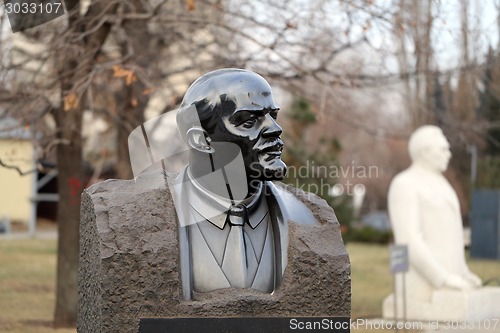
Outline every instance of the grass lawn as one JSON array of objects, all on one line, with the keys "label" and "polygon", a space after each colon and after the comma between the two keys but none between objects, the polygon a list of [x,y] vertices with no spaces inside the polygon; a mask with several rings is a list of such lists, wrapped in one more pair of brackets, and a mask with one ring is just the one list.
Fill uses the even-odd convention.
[{"label": "grass lawn", "polygon": [[56,253],[56,241],[52,240],[0,240],[0,332],[9,333],[75,333],[77,329],[60,329],[56,330],[52,328],[52,322],[55,303],[55,275]]},{"label": "grass lawn", "polygon": [[[55,297],[55,282],[56,240],[0,240],[0,332],[7,333],[75,333],[77,329],[64,329],[56,330],[52,328],[51,323],[53,316]],[[392,291],[392,277],[389,272],[388,261],[388,246],[349,243],[347,248],[351,258],[352,268],[352,318],[380,318],[382,301]],[[468,259],[471,270],[480,276],[483,280],[494,277],[500,277],[500,261],[472,260]],[[391,332],[379,330],[359,330],[356,332]]]},{"label": "grass lawn", "polygon": [[[382,303],[384,298],[392,292],[392,284],[393,282],[389,267],[389,251],[388,246],[357,243],[348,243],[347,248],[351,261],[352,295],[352,318],[381,318],[382,314]],[[467,259],[470,269],[484,281],[491,278],[500,278],[500,261],[471,259],[467,252]],[[392,332],[394,331],[372,330],[359,330],[358,332]]]}]

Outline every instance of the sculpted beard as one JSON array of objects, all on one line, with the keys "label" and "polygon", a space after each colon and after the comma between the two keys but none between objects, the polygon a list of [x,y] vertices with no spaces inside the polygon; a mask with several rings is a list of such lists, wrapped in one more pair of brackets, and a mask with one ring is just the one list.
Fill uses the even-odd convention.
[{"label": "sculpted beard", "polygon": [[275,157],[270,163],[266,161],[262,161],[263,157],[259,157],[259,161],[257,161],[250,163],[249,171],[249,178],[262,181],[282,180],[286,174],[287,170],[286,164],[282,161],[280,157]]}]

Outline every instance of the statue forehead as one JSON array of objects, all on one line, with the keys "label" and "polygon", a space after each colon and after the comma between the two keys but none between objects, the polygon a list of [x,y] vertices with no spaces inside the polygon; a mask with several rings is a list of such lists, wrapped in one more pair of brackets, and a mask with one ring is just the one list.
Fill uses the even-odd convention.
[{"label": "statue forehead", "polygon": [[233,101],[236,105],[236,110],[247,110],[278,109],[272,95],[272,89],[266,80],[259,75],[253,72],[239,69],[224,69],[214,71],[204,75],[194,82],[187,91],[181,106],[186,106],[201,100],[207,100],[209,104],[213,105],[221,103],[221,96],[225,95],[227,100]]},{"label": "statue forehead", "polygon": [[445,143],[446,143],[447,145],[448,141],[441,129],[437,127],[429,127],[419,133],[415,136],[414,140],[420,144],[420,145],[433,146],[441,145]]},{"label": "statue forehead", "polygon": [[448,141],[446,137],[440,128],[436,126],[432,125],[424,125],[416,130],[411,136],[409,141],[408,148],[410,155],[412,159],[416,158],[419,153],[431,149],[436,149],[449,148],[450,146]]}]

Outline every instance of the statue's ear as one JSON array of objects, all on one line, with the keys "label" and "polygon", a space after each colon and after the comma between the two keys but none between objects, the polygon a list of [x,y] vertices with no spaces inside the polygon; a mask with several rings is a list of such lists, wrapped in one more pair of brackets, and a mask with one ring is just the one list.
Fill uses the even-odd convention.
[{"label": "statue's ear", "polygon": [[190,147],[200,152],[207,153],[213,153],[215,152],[214,148],[210,144],[210,138],[205,130],[197,126],[196,126],[189,129],[186,134],[188,143]]}]

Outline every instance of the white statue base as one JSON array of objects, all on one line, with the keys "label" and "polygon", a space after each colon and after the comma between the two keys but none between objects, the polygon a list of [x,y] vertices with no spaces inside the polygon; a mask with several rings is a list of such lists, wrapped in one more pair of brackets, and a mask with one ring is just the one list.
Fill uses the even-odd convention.
[{"label": "white statue base", "polygon": [[[476,289],[464,291],[443,289],[443,290],[433,290],[430,302],[407,299],[406,316],[406,320],[435,321],[468,320],[470,321],[499,318],[500,314],[500,287],[484,287]],[[383,302],[383,317],[387,319],[394,319],[394,295],[390,294]],[[397,314],[398,318],[403,318],[403,307],[402,296],[398,294],[398,310]]]}]

